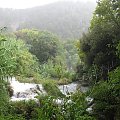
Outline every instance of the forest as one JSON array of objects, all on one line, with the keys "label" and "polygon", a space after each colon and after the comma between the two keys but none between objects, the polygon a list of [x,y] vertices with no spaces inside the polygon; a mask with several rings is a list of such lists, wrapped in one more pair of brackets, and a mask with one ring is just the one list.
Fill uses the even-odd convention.
[{"label": "forest", "polygon": [[[52,27],[54,30],[47,29],[43,29],[37,22],[46,17],[49,13],[39,19],[37,15],[34,17],[34,24],[28,22],[29,16],[34,10],[39,9],[44,9],[45,14],[44,7],[39,8],[32,8],[28,10],[28,17],[23,25],[15,30],[11,29],[10,31],[8,24],[12,26],[12,22],[6,20],[6,22],[1,25],[0,34],[0,120],[120,120],[120,0],[98,0],[97,3],[96,8],[92,7],[91,11],[87,10],[83,15],[86,19],[83,19],[83,21],[80,25],[80,33],[78,32],[79,24],[74,25],[72,24],[75,28],[71,28],[76,34],[70,32],[66,30],[70,27],[63,28],[65,31],[60,32],[54,24],[50,22]],[[31,85],[35,85],[35,89],[31,88],[28,91],[22,92],[23,86],[27,87]],[[49,7],[55,4],[55,7],[60,4],[64,12],[64,6],[62,1],[61,4],[54,3],[46,6]],[[76,18],[71,19],[67,16],[70,21],[72,21],[68,24],[74,23]],[[72,89],[76,90],[68,91],[71,84],[72,85]],[[13,10],[6,9],[5,11],[16,12]],[[0,13],[1,19],[4,14],[7,15],[7,13],[2,14]],[[15,86],[17,90],[22,90],[15,93]],[[58,20],[57,26],[61,25]],[[63,25],[64,27],[67,23],[65,21]],[[73,16],[77,14],[75,10]],[[26,98],[30,95],[34,97]],[[25,17],[19,16],[23,19]],[[27,22],[29,25],[31,26],[27,26]],[[67,7],[67,12],[69,10]],[[56,15],[58,14],[56,10]],[[2,24],[2,19],[0,23]],[[75,29],[76,25],[78,27]],[[63,87],[63,90],[60,88]],[[68,2],[70,5],[72,4]],[[88,13],[89,11],[91,15]],[[62,20],[58,18],[56,19]],[[85,30],[81,31],[85,28]],[[85,25],[84,27],[83,22]],[[78,6],[79,9],[79,3]]]},{"label": "forest", "polygon": [[0,26],[7,26],[9,31],[13,31],[22,29],[27,28],[29,29],[34,28],[42,30],[47,30],[52,32],[56,34],[64,40],[65,39],[79,39],[80,36],[82,36],[82,33],[87,31],[87,29],[90,23],[91,17],[92,19],[92,14],[95,8],[96,4],[91,2],[83,3],[85,2],[76,2],[76,3],[70,0],[71,1],[60,1],[43,6],[33,7],[34,8],[20,9],[10,9],[0,8]]}]

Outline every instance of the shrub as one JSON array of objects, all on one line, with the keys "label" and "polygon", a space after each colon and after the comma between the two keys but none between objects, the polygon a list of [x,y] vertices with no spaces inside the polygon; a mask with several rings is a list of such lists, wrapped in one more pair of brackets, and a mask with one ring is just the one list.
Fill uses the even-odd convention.
[{"label": "shrub", "polygon": [[[11,102],[9,105],[8,113],[9,113],[11,117],[16,116],[19,118],[20,115],[22,119],[19,120],[29,120],[34,118],[38,119],[36,118],[37,114],[36,116],[37,113],[36,108],[38,108],[39,107],[37,103],[35,101],[31,100],[27,101],[23,101]],[[16,118],[15,120],[17,120]]]},{"label": "shrub", "polygon": [[21,116],[20,115],[18,116],[6,115],[8,116],[1,115],[0,118],[0,120],[24,120],[26,119]]},{"label": "shrub", "polygon": [[120,68],[117,68],[117,69],[110,73],[109,76],[110,77],[108,81],[98,83],[93,89],[92,96],[94,99],[94,105],[93,110],[95,111],[93,111],[96,117],[101,120],[101,119],[106,120],[120,119],[120,106],[119,108],[120,104]]},{"label": "shrub", "polygon": [[42,97],[39,99],[41,104],[39,105],[41,105],[39,109],[38,110],[38,116],[39,120],[45,120],[43,119],[48,120],[96,120],[86,112],[86,106],[85,97],[82,93],[78,92],[73,95],[73,96],[69,98],[70,97],[65,97],[62,102],[62,104],[55,104],[54,99],[55,101],[55,98],[50,96],[46,96]]}]

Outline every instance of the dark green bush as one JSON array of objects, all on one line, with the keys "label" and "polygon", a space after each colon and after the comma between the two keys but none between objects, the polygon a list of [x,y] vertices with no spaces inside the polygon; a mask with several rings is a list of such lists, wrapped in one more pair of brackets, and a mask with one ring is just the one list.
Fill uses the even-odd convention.
[{"label": "dark green bush", "polygon": [[120,104],[120,68],[117,68],[117,69],[110,73],[109,76],[110,77],[108,81],[98,83],[93,89],[92,96],[94,99],[94,104],[93,111],[96,117],[100,120],[119,120],[120,118],[120,106],[119,108]]},{"label": "dark green bush", "polygon": [[39,108],[38,102],[37,104],[35,101],[31,100],[27,101],[22,101],[12,102],[9,104],[8,113],[12,116],[19,116],[17,117],[22,116],[22,118],[24,118],[26,120],[30,120],[34,118],[36,118],[35,120],[38,119],[36,117],[37,115],[36,116],[37,112],[36,109]]},{"label": "dark green bush", "polygon": [[5,116],[4,115],[0,116],[0,120],[24,120],[26,119],[21,116],[15,116],[9,115]]}]

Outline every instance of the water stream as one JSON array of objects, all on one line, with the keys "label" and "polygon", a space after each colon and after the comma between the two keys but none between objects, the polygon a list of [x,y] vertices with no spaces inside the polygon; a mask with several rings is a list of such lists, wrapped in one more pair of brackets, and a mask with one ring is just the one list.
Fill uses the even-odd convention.
[{"label": "water stream", "polygon": [[13,77],[11,81],[10,79],[10,83],[12,88],[14,92],[13,91],[13,96],[11,98],[12,101],[23,100],[27,100],[32,99],[36,100],[36,98],[35,97],[39,94],[46,94],[46,93],[42,85],[40,84],[26,83],[21,83],[14,78]]},{"label": "water stream", "polygon": [[[38,94],[43,94],[43,95],[47,94],[42,85],[42,84],[26,83],[21,83],[14,78],[13,77],[10,81],[9,79],[12,88],[14,92],[13,91],[13,96],[11,98],[12,101],[27,100],[31,99],[36,100],[37,100],[36,97]],[[58,87],[63,94],[67,95],[69,93],[74,93],[76,91],[78,84],[79,83],[74,83],[76,82],[66,85],[62,85],[58,86]],[[83,90],[83,92],[87,90],[86,89],[81,87],[81,90]]]},{"label": "water stream", "polygon": [[74,82],[73,83],[66,85],[62,85],[58,86],[58,87],[62,93],[66,95],[72,93],[74,93],[77,89],[77,87],[78,83]]}]

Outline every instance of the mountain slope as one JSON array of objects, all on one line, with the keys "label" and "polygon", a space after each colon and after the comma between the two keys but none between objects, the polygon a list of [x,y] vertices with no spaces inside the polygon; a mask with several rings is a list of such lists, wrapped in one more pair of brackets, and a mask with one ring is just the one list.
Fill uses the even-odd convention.
[{"label": "mountain slope", "polygon": [[83,32],[86,32],[89,26],[90,21],[91,17],[96,5],[94,3],[90,2],[85,3],[81,2],[69,2],[65,1],[67,2],[58,2],[43,6],[36,7],[27,9],[20,10],[6,9],[0,9],[0,26],[6,26],[12,30],[20,29],[25,28],[34,28],[42,30],[48,30],[54,33],[55,33],[62,38],[66,39],[70,38],[74,38],[76,39],[80,37]]}]

